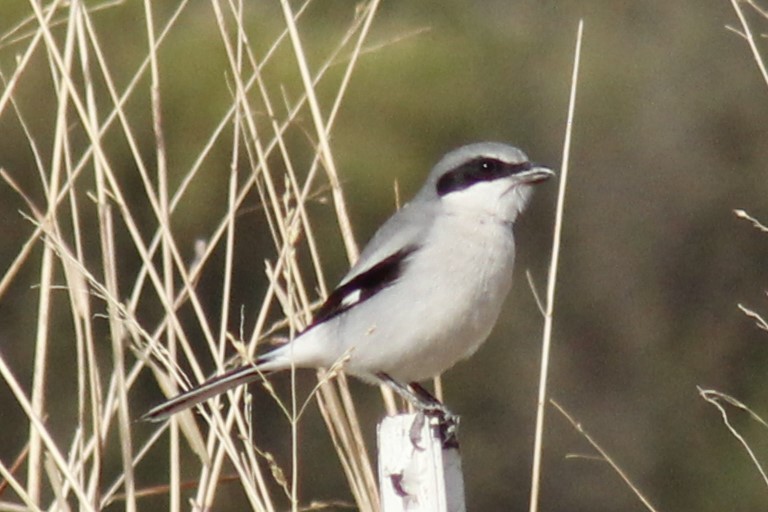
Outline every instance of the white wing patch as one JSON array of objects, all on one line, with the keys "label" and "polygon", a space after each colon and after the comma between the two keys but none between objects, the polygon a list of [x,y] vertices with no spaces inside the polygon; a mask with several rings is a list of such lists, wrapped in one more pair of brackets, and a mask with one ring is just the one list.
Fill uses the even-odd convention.
[{"label": "white wing patch", "polygon": [[315,319],[308,329],[337,316],[365,301],[384,289],[390,286],[399,279],[405,268],[406,260],[420,247],[416,245],[409,245],[385,258],[366,270],[350,278],[337,287],[315,313]]},{"label": "white wing patch", "polygon": [[344,308],[349,308],[353,306],[359,302],[363,293],[360,289],[352,290],[352,291],[342,299],[340,305]]}]

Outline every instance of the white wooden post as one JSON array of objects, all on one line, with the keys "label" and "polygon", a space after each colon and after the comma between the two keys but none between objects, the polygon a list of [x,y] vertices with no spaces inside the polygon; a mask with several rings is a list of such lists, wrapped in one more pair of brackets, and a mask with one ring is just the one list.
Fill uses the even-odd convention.
[{"label": "white wooden post", "polygon": [[403,414],[387,417],[378,424],[379,484],[383,512],[465,512],[464,487],[457,433],[447,440],[442,439],[440,420],[434,417],[426,417],[421,414]]}]

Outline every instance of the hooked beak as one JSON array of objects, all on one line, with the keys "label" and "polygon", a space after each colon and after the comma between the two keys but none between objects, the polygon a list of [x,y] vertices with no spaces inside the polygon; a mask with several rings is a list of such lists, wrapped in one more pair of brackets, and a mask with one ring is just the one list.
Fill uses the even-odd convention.
[{"label": "hooked beak", "polygon": [[555,176],[555,172],[546,167],[539,164],[533,164],[531,169],[518,174],[517,177],[521,183],[536,184],[547,180]]}]

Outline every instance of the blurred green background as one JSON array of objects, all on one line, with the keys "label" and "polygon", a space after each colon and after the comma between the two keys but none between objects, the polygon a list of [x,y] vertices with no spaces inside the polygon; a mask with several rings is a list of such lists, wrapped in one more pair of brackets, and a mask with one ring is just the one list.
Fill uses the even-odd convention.
[{"label": "blurred green background", "polygon": [[[443,152],[467,142],[490,139],[510,142],[524,149],[534,160],[559,168],[577,23],[583,17],[585,29],[557,300],[550,391],[604,447],[659,510],[759,510],[768,504],[765,484],[738,442],[726,430],[717,411],[697,396],[697,384],[730,393],[768,417],[768,347],[765,334],[736,307],[740,303],[764,312],[768,238],[731,213],[737,207],[768,220],[768,93],[745,40],[725,27],[739,23],[729,1],[533,1],[383,0],[367,44],[385,43],[423,28],[429,29],[361,56],[333,133],[332,144],[359,242],[363,243],[394,208],[393,182],[408,198]],[[472,359],[449,372],[445,379],[447,402],[462,418],[461,440],[469,510],[522,510],[528,499],[542,322],[523,272],[529,268],[540,292],[544,293],[557,182],[542,187],[518,229],[519,255],[515,289],[489,343]],[[225,56],[209,3],[192,2],[161,48],[163,120],[174,187],[230,102]],[[555,410],[548,408],[541,510],[644,510],[638,499]],[[0,303],[0,348],[22,382],[30,381],[37,302],[37,254]],[[241,303],[251,323],[264,288],[263,259],[274,257],[263,220],[246,212],[241,218],[231,330],[237,333]],[[141,2],[127,1],[94,16],[114,74],[124,85],[147,51]],[[314,411],[302,425],[302,500],[350,498],[319,415]],[[225,196],[229,153],[225,143],[206,161],[204,176],[174,219],[180,241],[208,236]],[[50,157],[54,100],[45,55],[40,54],[19,85],[18,103],[45,156]],[[317,66],[353,18],[354,2],[316,0],[298,24],[312,65]],[[17,119],[7,109],[0,118],[0,166],[43,203],[31,151]],[[0,184],[0,265],[6,270],[33,228],[19,213],[27,207],[5,183]],[[251,2],[246,10],[250,41],[260,56],[284,25],[276,2]],[[8,464],[26,437],[26,423],[5,387],[1,387],[0,410],[5,410],[0,457]],[[288,467],[290,444],[276,407],[265,399],[254,424],[263,427],[263,445]],[[154,142],[146,93],[129,102],[129,115],[151,167]],[[285,86],[288,97],[299,95],[294,60],[286,48],[269,66],[272,87]],[[120,168],[139,212],[143,193],[123,141],[116,140],[111,163]],[[355,384],[370,440],[382,409],[375,390]],[[731,413],[763,461],[767,461],[768,433],[742,414]],[[0,8],[0,34],[29,15],[29,6],[20,0],[5,0]],[[332,281],[347,269],[341,243],[334,239],[322,248]],[[134,401],[136,416],[161,396],[148,377]],[[8,76],[23,44],[4,41],[0,49],[0,69]],[[212,312],[220,305],[221,283],[210,272],[201,283]],[[343,67],[338,65],[320,91],[326,114]],[[128,250],[121,258],[128,283],[141,262]],[[74,361],[70,343],[64,343],[52,353],[61,363]],[[66,364],[61,364],[59,395],[74,387]],[[768,20],[750,14],[755,32],[768,32]],[[162,21],[172,10],[171,1],[153,6]],[[318,204],[315,214],[332,221],[331,206]],[[319,225],[319,234],[336,237],[336,227]],[[145,474],[140,484],[155,484],[163,475]],[[52,404],[52,418],[67,414]],[[307,112],[298,124],[312,128]],[[56,320],[66,333],[67,316]]]}]

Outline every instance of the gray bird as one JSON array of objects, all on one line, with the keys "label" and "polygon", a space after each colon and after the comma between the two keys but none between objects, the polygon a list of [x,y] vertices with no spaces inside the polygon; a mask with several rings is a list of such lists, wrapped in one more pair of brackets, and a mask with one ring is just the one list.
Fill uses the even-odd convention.
[{"label": "gray bird", "polygon": [[292,368],[329,368],[346,356],[344,371],[370,383],[385,383],[424,412],[450,413],[417,382],[439,375],[459,361],[472,355],[489,336],[511,287],[515,252],[513,224],[530,200],[535,185],[555,175],[550,169],[530,162],[523,151],[502,143],[484,142],[464,146],[448,153],[434,166],[420,192],[381,226],[350,270],[314,315],[314,321],[290,342],[259,357],[253,364],[245,365],[218,376],[150,410],[142,418],[157,421],[266,374]]}]

